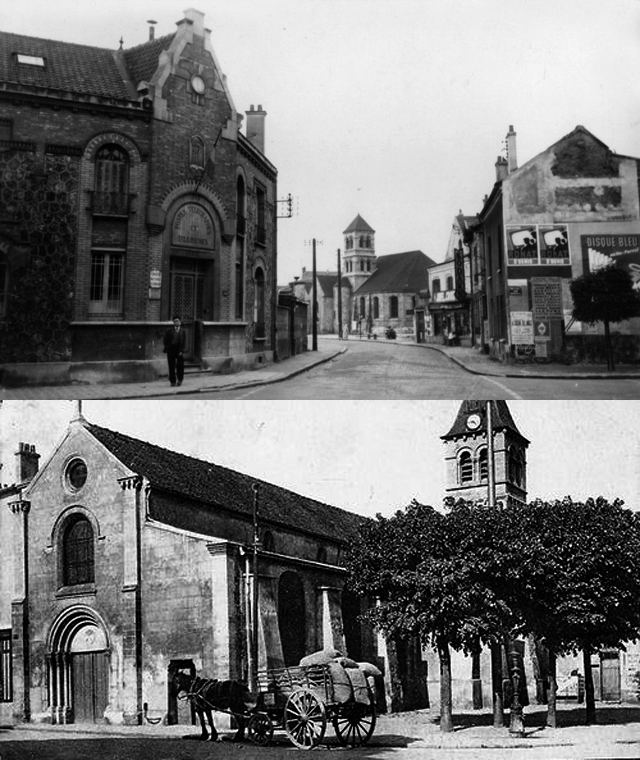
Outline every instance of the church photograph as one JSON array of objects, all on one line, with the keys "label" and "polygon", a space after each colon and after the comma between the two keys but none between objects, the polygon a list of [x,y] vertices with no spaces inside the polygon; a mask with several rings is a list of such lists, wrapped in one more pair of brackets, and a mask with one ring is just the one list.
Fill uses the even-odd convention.
[{"label": "church photograph", "polygon": [[[349,586],[348,559],[351,543],[366,523],[417,502],[444,510],[447,496],[506,509],[538,499],[606,497],[638,510],[638,408],[618,402],[590,402],[587,416],[584,402],[544,402],[463,400],[442,402],[290,402],[285,410],[272,403],[93,401],[79,402],[5,401],[0,403],[0,555],[0,724],[99,724],[135,726],[149,719],[168,725],[192,724],[188,703],[179,700],[172,681],[177,672],[247,682],[258,672],[294,666],[311,653],[331,651],[376,669],[371,686],[377,712],[437,711],[440,689],[436,651],[413,640],[387,638],[359,618],[371,600],[357,596]],[[590,657],[597,699],[604,704],[634,703],[640,662],[640,646],[632,641],[623,648],[596,652]],[[491,654],[483,650],[473,655],[452,653],[453,710],[491,710]],[[521,640],[525,691],[529,705],[536,705],[545,662],[529,639]],[[579,700],[581,657],[558,660],[560,698]],[[614,454],[612,432],[626,441],[630,457]]]}]

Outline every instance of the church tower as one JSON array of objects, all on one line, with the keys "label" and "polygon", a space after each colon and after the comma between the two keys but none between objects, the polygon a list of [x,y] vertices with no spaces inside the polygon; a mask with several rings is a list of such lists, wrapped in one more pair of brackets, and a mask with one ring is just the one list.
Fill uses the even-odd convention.
[{"label": "church tower", "polygon": [[358,214],[352,222],[344,231],[344,252],[343,256],[344,268],[344,276],[348,278],[354,291],[369,277],[376,267],[375,244],[375,232],[365,220]]},{"label": "church tower", "polygon": [[518,430],[505,401],[463,401],[451,430],[441,437],[446,447],[445,457],[447,469],[447,496],[488,504],[490,453],[488,443],[488,422],[487,405],[491,405],[491,423],[493,435],[493,450],[496,505],[507,507],[517,502],[526,503],[527,498],[526,477],[526,452],[529,442]]}]

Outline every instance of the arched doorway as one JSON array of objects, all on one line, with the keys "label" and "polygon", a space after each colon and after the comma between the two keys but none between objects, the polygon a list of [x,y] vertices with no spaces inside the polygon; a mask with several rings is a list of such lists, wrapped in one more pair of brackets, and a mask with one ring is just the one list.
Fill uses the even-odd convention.
[{"label": "arched doorway", "polygon": [[88,607],[78,606],[69,608],[60,614],[52,626],[47,649],[48,693],[52,723],[93,723],[102,722],[109,700],[109,668],[110,648],[105,626],[95,611]]},{"label": "arched doorway", "polygon": [[171,319],[176,315],[181,318],[187,339],[185,353],[185,358],[190,359],[199,354],[200,348],[197,341],[196,324],[198,320],[213,321],[216,317],[216,307],[214,295],[215,273],[215,253],[217,245],[216,229],[212,216],[204,206],[195,202],[185,202],[177,208],[173,216],[170,229],[169,284],[167,319]]},{"label": "arched doorway", "polygon": [[302,657],[306,654],[306,610],[303,583],[297,573],[288,571],[281,575],[278,586],[278,621],[284,661],[286,666],[297,665]]}]

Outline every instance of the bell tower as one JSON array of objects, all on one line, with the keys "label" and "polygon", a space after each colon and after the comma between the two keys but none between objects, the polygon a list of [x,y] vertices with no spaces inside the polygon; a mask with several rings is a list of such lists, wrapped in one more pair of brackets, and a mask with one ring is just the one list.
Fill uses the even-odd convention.
[{"label": "bell tower", "polygon": [[491,420],[493,448],[493,475],[496,505],[507,507],[516,502],[527,503],[526,470],[526,452],[529,442],[518,430],[505,401],[469,401],[462,402],[453,426],[446,435],[441,436],[445,446],[447,496],[488,504],[491,473],[491,448],[488,435],[489,416]]},{"label": "bell tower", "polygon": [[349,226],[344,230],[344,253],[343,257],[344,267],[344,276],[348,278],[354,291],[369,277],[376,267],[375,242],[375,232],[365,220],[358,214]]}]

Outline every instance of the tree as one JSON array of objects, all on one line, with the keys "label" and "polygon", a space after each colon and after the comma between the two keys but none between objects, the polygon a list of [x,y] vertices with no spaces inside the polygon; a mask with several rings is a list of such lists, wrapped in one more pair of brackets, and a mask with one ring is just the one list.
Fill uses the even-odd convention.
[{"label": "tree", "polygon": [[579,503],[567,497],[561,501],[549,502],[537,501],[513,511],[510,518],[518,521],[527,540],[522,549],[519,577],[513,580],[512,593],[525,629],[541,638],[550,655],[550,691],[548,725],[555,726],[555,661],[557,656],[582,651],[584,660],[587,724],[595,722],[595,705],[590,656],[604,648],[624,648],[625,642],[640,639],[640,522],[636,513],[624,508],[620,500],[610,503],[602,498]]},{"label": "tree", "polygon": [[604,322],[607,359],[607,366],[610,371],[615,369],[610,330],[610,323],[617,323],[640,315],[640,292],[634,289],[632,279],[628,272],[614,265],[581,275],[570,282],[570,288],[574,304],[572,315],[574,319],[593,325],[598,322]]},{"label": "tree", "polygon": [[413,502],[409,507],[390,518],[379,516],[361,529],[359,538],[353,543],[348,562],[350,585],[357,593],[378,599],[379,603],[365,611],[365,619],[383,631],[388,638],[417,636],[423,645],[435,647],[440,660],[441,707],[440,727],[443,732],[453,729],[450,648],[470,654],[477,650],[481,642],[493,641],[510,614],[496,595],[476,580],[473,557],[461,550],[465,545],[464,537],[473,531],[473,526],[465,520],[467,513],[462,509],[444,514],[430,507]]}]

